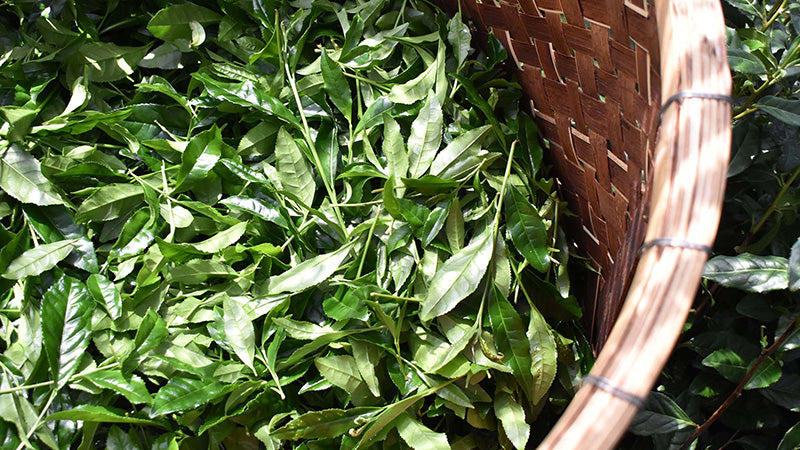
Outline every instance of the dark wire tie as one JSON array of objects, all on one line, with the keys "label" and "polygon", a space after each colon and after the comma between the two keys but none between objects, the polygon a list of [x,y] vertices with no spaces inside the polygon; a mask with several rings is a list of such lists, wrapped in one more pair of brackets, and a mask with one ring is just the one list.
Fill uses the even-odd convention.
[{"label": "dark wire tie", "polygon": [[640,254],[652,247],[663,246],[670,247],[683,248],[701,251],[709,255],[710,256],[712,252],[712,248],[710,246],[674,238],[657,238],[644,243],[639,249],[638,253]]},{"label": "dark wire tie", "polygon": [[639,409],[644,409],[646,398],[633,394],[617,386],[610,380],[601,376],[590,374],[583,378],[582,382],[591,384],[602,390],[607,392],[618,398],[626,401]]},{"label": "dark wire tie", "polygon": [[732,96],[726,94],[697,92],[691,91],[679,91],[667,99],[663,104],[660,111],[660,115],[663,115],[671,104],[681,99],[690,98],[709,99],[726,101],[733,104],[734,100]]}]

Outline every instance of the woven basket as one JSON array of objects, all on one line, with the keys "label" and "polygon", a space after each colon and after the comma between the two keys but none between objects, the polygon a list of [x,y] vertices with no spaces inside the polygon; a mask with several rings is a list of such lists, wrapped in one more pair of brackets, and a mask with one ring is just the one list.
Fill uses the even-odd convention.
[{"label": "woven basket", "polygon": [[[490,30],[505,46],[519,69],[519,76],[557,176],[561,193],[577,216],[566,227],[580,251],[590,258],[599,275],[585,281],[584,307],[590,318],[595,346],[602,349],[592,372],[594,383],[585,383],[541,448],[584,449],[614,447],[637,410],[636,399],[646,397],[671,352],[693,300],[707,253],[691,246],[711,246],[718,226],[730,144],[730,105],[721,98],[698,98],[704,95],[728,96],[731,83],[726,57],[724,23],[719,2],[707,0],[460,0],[461,15],[471,22],[477,35],[485,38]],[[450,13],[459,10],[458,0],[438,1]],[[673,239],[640,252],[641,244],[663,238]],[[671,102],[661,115],[662,101],[678,94],[687,96]]]}]

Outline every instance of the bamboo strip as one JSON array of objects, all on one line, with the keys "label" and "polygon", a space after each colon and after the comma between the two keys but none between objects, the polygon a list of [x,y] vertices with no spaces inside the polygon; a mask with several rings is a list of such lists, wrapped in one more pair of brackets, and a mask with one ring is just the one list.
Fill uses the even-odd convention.
[{"label": "bamboo strip", "polygon": [[[651,188],[651,208],[646,240],[663,237],[675,238],[706,245],[712,244],[719,223],[730,145],[730,106],[722,100],[685,99],[670,106],[663,118],[656,148],[654,184]],[[593,369],[592,374],[605,377],[632,394],[646,396],[652,387],[675,344],[694,298],[706,255],[696,250],[666,247],[649,249],[642,257],[619,319]],[[729,94],[731,83],[725,48],[724,21],[719,3],[714,0],[656,0],[661,56],[662,100],[683,90]],[[588,383],[582,387],[559,422],[539,448],[544,449],[606,449],[614,446],[626,430],[636,411],[634,406]]]}]

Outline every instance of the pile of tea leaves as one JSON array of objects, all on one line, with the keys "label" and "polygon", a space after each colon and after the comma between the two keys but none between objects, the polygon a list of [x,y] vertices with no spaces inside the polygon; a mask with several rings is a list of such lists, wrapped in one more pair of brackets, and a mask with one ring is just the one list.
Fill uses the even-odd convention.
[{"label": "pile of tea leaves", "polygon": [[535,123],[520,110],[521,90],[510,71],[506,51],[492,34],[479,51],[466,24],[419,0],[313,1],[124,2],[99,0],[9,1],[0,6],[0,441],[2,448],[405,448],[524,448],[545,435],[591,363],[591,353],[575,320],[581,316],[566,275],[570,248],[558,223],[565,211],[543,169]]}]

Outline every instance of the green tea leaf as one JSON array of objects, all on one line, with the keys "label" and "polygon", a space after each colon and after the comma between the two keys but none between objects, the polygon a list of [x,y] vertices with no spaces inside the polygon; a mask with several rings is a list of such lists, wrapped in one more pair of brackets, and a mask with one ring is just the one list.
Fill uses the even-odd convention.
[{"label": "green tea leaf", "polygon": [[432,430],[413,418],[410,414],[406,413],[399,416],[397,420],[397,430],[403,440],[409,447],[415,450],[448,450],[451,448],[445,433],[437,433]]},{"label": "green tea leaf", "polygon": [[697,426],[680,406],[668,396],[659,392],[651,392],[649,395],[645,404],[645,408],[637,413],[632,422],[629,431],[640,436],[649,436],[655,434],[663,434],[672,432],[687,428],[695,428]]},{"label": "green tea leaf", "polygon": [[90,373],[84,377],[101,388],[108,389],[120,394],[133,404],[150,404],[152,399],[144,382],[139,376],[135,375],[124,376],[120,370],[109,369]]},{"label": "green tea leaf", "polygon": [[278,175],[282,185],[288,192],[294,195],[301,200],[306,207],[311,207],[314,199],[315,189],[314,179],[305,157],[289,133],[282,127],[278,133],[276,147],[275,151],[277,162]]},{"label": "green tea leaf", "polygon": [[[779,360],[773,357],[767,357],[760,367],[756,370],[752,377],[745,386],[745,390],[754,389],[763,389],[777,382],[782,376],[781,364]],[[752,368],[755,360],[747,367],[748,372]]]},{"label": "green tea leaf", "polygon": [[703,271],[703,277],[716,282],[724,286],[759,293],[775,290],[786,289],[788,285],[788,262],[786,258],[771,256],[765,257],[744,253],[737,256],[717,256],[708,261]]},{"label": "green tea leaf", "polygon": [[65,205],[64,201],[47,178],[42,175],[40,162],[17,145],[13,144],[0,151],[0,188],[12,197],[24,203],[30,203],[38,205]]},{"label": "green tea leaf", "polygon": [[555,340],[540,312],[532,305],[530,312],[530,316],[527,334],[530,347],[532,364],[531,369],[533,376],[533,383],[531,389],[531,402],[536,405],[545,397],[556,377],[557,365],[557,353]]},{"label": "green tea leaf", "polygon": [[26,251],[8,264],[2,276],[8,279],[20,279],[29,276],[35,276],[53,268],[60,262],[66,258],[73,249],[77,240],[70,239],[42,245]]},{"label": "green tea leaf", "polygon": [[793,246],[792,246],[788,263],[788,287],[790,291],[796,291],[800,290],[800,239],[798,239]]},{"label": "green tea leaf", "polygon": [[192,247],[204,253],[215,253],[229,247],[238,242],[245,233],[248,223],[246,222],[241,222],[203,241],[191,244]]},{"label": "green tea leaf", "polygon": [[80,222],[89,221],[107,221],[121,217],[136,209],[142,203],[144,191],[140,185],[132,184],[111,184],[102,187],[96,191],[84,201],[78,208],[76,212],[76,221]]},{"label": "green tea leaf", "polygon": [[783,437],[776,450],[794,450],[800,447],[800,422],[791,427],[786,433]]},{"label": "green tea leaf", "polygon": [[[497,349],[503,354],[503,360],[512,371],[529,400],[533,401],[534,397],[533,390],[535,380],[532,371],[533,364],[532,357],[532,349],[520,316],[508,300],[499,293],[495,287],[488,301],[488,307],[489,317]],[[537,385],[541,386],[537,380]]]},{"label": "green tea leaf", "polygon": [[336,272],[348,256],[353,244],[348,244],[333,252],[317,256],[304,261],[281,274],[269,278],[269,294],[276,294],[287,292],[297,293],[323,282]]},{"label": "green tea leaf", "polygon": [[65,385],[76,371],[78,367],[91,338],[90,322],[92,307],[92,303],[89,292],[81,282],[68,276],[62,276],[55,283],[44,295],[42,303],[42,334],[43,344],[53,378],[59,388]]},{"label": "green tea leaf", "polygon": [[507,226],[517,250],[522,254],[531,266],[540,272],[545,273],[550,265],[547,227],[536,210],[516,188],[509,186],[505,207],[505,213]]},{"label": "green tea leaf", "polygon": [[517,450],[525,449],[530,435],[530,425],[526,423],[526,418],[524,409],[514,399],[510,394],[501,390],[496,393],[493,404],[495,414],[499,419],[508,438]]},{"label": "green tea leaf", "polygon": [[440,41],[439,48],[435,61],[427,67],[427,69],[415,78],[401,85],[394,85],[388,95],[388,100],[394,103],[405,104],[412,104],[426,97],[429,91],[433,88],[437,78],[437,74],[444,63],[444,45]]},{"label": "green tea leaf", "polygon": [[245,365],[252,370],[254,374],[257,374],[254,364],[255,346],[255,333],[253,324],[248,313],[243,306],[237,301],[227,296],[223,296],[223,318],[225,335],[234,352]]},{"label": "green tea leaf", "polygon": [[733,48],[728,48],[728,61],[732,71],[757,75],[766,74],[767,70],[759,58],[747,51]]},{"label": "green tea leaf", "polygon": [[357,365],[354,358],[348,355],[334,355],[325,357],[316,358],[314,364],[322,376],[332,384],[342,389],[348,393],[353,393],[363,382],[360,376]]},{"label": "green tea leaf", "polygon": [[800,100],[779,98],[774,96],[765,96],[756,103],[756,107],[784,123],[795,127],[800,126]]},{"label": "green tea leaf", "polygon": [[222,395],[229,387],[225,384],[212,379],[206,380],[196,379],[179,376],[171,378],[168,383],[159,389],[154,398],[150,415],[152,417],[157,417],[176,412],[194,409],[202,405],[210,402]]},{"label": "green tea leaf", "polygon": [[747,365],[740,355],[729,349],[720,349],[713,352],[702,361],[702,365],[716,369],[721,375],[730,381],[737,382],[743,378],[747,370]]},{"label": "green tea leaf", "polygon": [[427,97],[411,127],[411,134],[408,139],[408,148],[409,176],[414,179],[422,177],[426,173],[434,159],[442,140],[443,115],[441,106],[433,91],[429,91]]},{"label": "green tea leaf", "polygon": [[350,123],[352,120],[352,98],[350,90],[350,86],[342,71],[341,67],[327,55],[327,51],[323,49],[321,53],[321,58],[320,62],[322,74],[325,85],[325,90],[331,101]]},{"label": "green tea leaf", "polygon": [[123,309],[122,299],[119,291],[114,284],[106,276],[99,274],[91,274],[86,282],[87,288],[94,299],[103,306],[113,320],[119,319],[122,315]]},{"label": "green tea leaf", "polygon": [[447,37],[448,41],[455,51],[457,66],[460,69],[467,57],[471,46],[470,47],[471,34],[468,27],[462,20],[461,13],[457,12],[450,20],[447,25],[448,31]]},{"label": "green tea leaf", "polygon": [[491,125],[486,125],[481,127],[470,130],[460,135],[451,141],[435,158],[431,164],[430,171],[431,175],[448,178],[445,174],[455,165],[471,155],[477,154],[481,147],[481,142],[491,129]]},{"label": "green tea leaf", "polygon": [[[384,132],[382,149],[387,161],[387,167],[390,177],[397,181],[405,177],[408,170],[409,161],[401,133],[400,126],[388,114],[384,118]],[[399,197],[402,197],[403,190],[400,190]]]},{"label": "green tea leaf", "polygon": [[446,313],[453,309],[457,304],[476,289],[486,271],[493,249],[493,230],[487,226],[482,233],[474,237],[470,244],[459,251],[446,261],[436,273],[431,281],[428,291],[421,304],[420,315],[420,320],[427,321]]},{"label": "green tea leaf", "polygon": [[177,179],[176,191],[180,191],[190,187],[194,184],[205,178],[214,167],[220,158],[221,154],[222,138],[219,128],[213,126],[212,128],[197,135],[192,138],[187,145],[183,153],[180,168],[178,172]]},{"label": "green tea leaf", "polygon": [[220,15],[206,8],[192,4],[175,4],[160,10],[156,13],[148,23],[147,28],[155,37],[168,41],[174,41],[178,39],[188,40],[192,39],[192,24],[204,25],[217,22],[221,19]]},{"label": "green tea leaf", "polygon": [[346,410],[338,409],[330,409],[308,412],[294,419],[285,425],[272,432],[271,436],[277,439],[288,440],[326,438],[336,437],[346,433],[350,430],[359,427],[363,418],[373,415],[380,408],[370,407],[358,407]]}]

